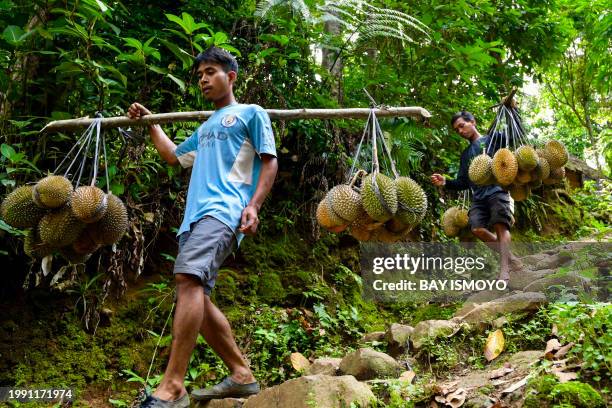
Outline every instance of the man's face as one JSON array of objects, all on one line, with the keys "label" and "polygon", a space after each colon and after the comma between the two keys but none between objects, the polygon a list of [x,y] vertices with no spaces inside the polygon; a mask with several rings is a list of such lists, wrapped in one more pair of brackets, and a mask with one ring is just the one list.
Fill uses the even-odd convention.
[{"label": "man's face", "polygon": [[214,63],[203,62],[199,66],[196,72],[198,77],[198,84],[205,98],[210,101],[218,100],[224,97],[231,92],[233,83],[236,77],[236,73],[233,71],[226,73],[220,65]]},{"label": "man's face", "polygon": [[466,121],[462,118],[458,118],[453,124],[453,128],[459,135],[465,139],[470,140],[476,132],[475,121]]}]

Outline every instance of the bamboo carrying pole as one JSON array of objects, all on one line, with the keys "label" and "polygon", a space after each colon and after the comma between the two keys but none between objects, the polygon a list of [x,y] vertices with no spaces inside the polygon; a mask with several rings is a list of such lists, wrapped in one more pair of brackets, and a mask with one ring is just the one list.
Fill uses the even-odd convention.
[{"label": "bamboo carrying pole", "polygon": [[[107,128],[144,126],[174,122],[201,122],[212,115],[215,111],[196,111],[194,112],[176,112],[147,115],[139,119],[130,119],[126,116],[103,118],[101,122],[101,128]],[[367,118],[370,113],[370,108],[348,108],[346,109],[300,109],[286,110],[270,109],[266,110],[272,120],[317,119],[354,119]],[[376,115],[380,117],[413,117],[422,121],[432,116],[426,109],[419,107],[383,107],[374,109]],[[40,132],[68,131],[88,127],[95,119],[86,117],[85,118],[51,121]]]}]

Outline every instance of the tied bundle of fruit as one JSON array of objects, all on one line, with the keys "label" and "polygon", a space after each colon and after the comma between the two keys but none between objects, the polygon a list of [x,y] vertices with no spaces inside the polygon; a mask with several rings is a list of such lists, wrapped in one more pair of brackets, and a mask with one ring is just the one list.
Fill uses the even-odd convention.
[{"label": "tied bundle of fruit", "polygon": [[484,152],[473,159],[469,169],[469,178],[473,183],[481,186],[493,184],[497,184],[508,190],[515,201],[522,201],[529,197],[531,190],[539,187],[543,184],[549,185],[561,182],[565,176],[565,171],[564,167],[569,157],[567,150],[561,142],[554,140],[548,142],[543,149],[536,149],[528,145],[522,145],[513,153],[507,148],[500,148],[492,158]]},{"label": "tied bundle of fruit", "polygon": [[565,165],[569,158],[567,150],[561,142],[554,140],[547,142],[543,148],[537,149],[527,145],[520,146],[515,153],[518,162],[519,170],[511,185],[507,186],[510,194],[515,201],[523,201],[529,197],[532,189],[540,188],[542,184],[549,185],[560,183],[565,177]]},{"label": "tied bundle of fruit", "polygon": [[76,263],[84,262],[91,254],[101,246],[114,244],[123,236],[128,226],[127,208],[119,198],[94,186],[81,186],[74,189],[72,183],[65,176],[51,175],[40,180],[34,185],[28,185],[17,188],[4,199],[0,208],[0,214],[6,223],[14,228],[28,229],[24,242],[24,251],[29,257],[40,258],[49,255],[57,250],[71,262]]},{"label": "tied bundle of fruit", "polygon": [[[348,227],[352,236],[362,242],[370,241],[395,242],[403,238],[416,226],[420,223],[426,214],[427,206],[427,198],[425,192],[415,181],[408,177],[399,177],[394,180],[385,175],[378,173],[374,176],[362,170],[353,178],[350,184],[337,186],[331,189],[321,201],[317,208],[317,220],[321,226],[333,232],[342,232]],[[359,189],[355,188],[356,181],[359,176],[363,178]]]},{"label": "tied bundle of fruit", "polygon": [[457,206],[454,206],[447,209],[444,213],[442,217],[442,225],[444,233],[449,237],[455,237],[459,235],[462,229],[467,228],[469,223],[468,212],[466,208]]}]

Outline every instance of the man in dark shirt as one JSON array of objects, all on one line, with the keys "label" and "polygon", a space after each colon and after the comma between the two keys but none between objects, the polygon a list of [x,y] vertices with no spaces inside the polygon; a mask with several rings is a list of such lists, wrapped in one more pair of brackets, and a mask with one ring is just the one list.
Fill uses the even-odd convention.
[{"label": "man in dark shirt", "polygon": [[[470,145],[461,153],[460,166],[457,178],[453,180],[446,180],[441,174],[435,173],[431,176],[432,183],[437,186],[444,186],[448,189],[456,191],[470,189],[472,193],[473,198],[469,213],[469,221],[471,230],[473,234],[488,245],[501,253],[499,280],[509,280],[509,268],[517,269],[521,268],[521,262],[513,256],[509,250],[509,246],[511,242],[510,228],[514,222],[511,200],[509,193],[499,186],[494,184],[482,186],[475,185],[469,178],[468,171],[472,159],[483,152],[483,148],[487,149],[487,153],[492,156],[496,150],[494,145],[489,149],[490,135],[481,136],[476,127],[475,117],[469,112],[463,111],[455,114],[451,120],[451,126],[461,137],[469,141]],[[495,233],[490,232],[491,227]]]}]

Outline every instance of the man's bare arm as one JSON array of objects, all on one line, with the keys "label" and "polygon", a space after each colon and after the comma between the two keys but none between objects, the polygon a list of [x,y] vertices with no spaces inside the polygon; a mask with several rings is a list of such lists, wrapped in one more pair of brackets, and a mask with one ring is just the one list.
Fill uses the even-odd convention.
[{"label": "man's bare arm", "polygon": [[[175,154],[176,146],[163,130],[160,125],[150,125],[149,130],[150,136],[153,143],[162,158],[170,165],[174,166],[180,164]],[[151,114],[149,110],[139,103],[133,103],[128,110],[128,117],[132,119],[138,119],[144,116]]]},{"label": "man's bare arm", "polygon": [[262,154],[262,166],[260,176],[257,184],[255,193],[248,204],[243,211],[242,216],[240,231],[248,235],[252,235],[256,233],[256,230],[259,223],[258,213],[266,197],[270,191],[274,182],[278,168],[277,158],[271,155],[266,154]]},{"label": "man's bare arm", "polygon": [[258,183],[255,192],[248,205],[252,205],[259,211],[266,197],[270,191],[274,182],[278,169],[277,158],[271,155],[266,154],[262,154],[262,166]]}]

